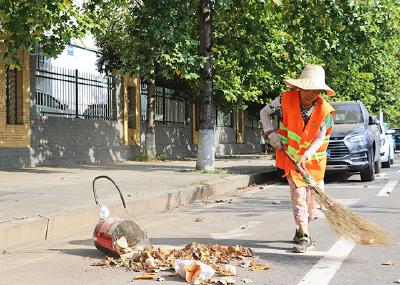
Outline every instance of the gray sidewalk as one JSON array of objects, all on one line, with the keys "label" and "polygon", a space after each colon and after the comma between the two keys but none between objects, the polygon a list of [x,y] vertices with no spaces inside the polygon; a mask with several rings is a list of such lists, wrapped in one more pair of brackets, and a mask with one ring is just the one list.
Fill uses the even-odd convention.
[{"label": "gray sidewalk", "polygon": [[[15,248],[68,236],[94,226],[98,220],[98,208],[95,204],[92,189],[92,182],[95,177],[101,175],[107,175],[115,181],[123,192],[129,212],[136,216],[165,211],[209,196],[227,193],[255,182],[263,182],[267,173],[274,170],[273,161],[269,155],[243,155],[234,157],[220,158],[216,160],[216,171],[212,173],[206,173],[195,170],[196,160],[156,162],[126,162],[95,166],[85,165],[62,167],[44,167],[10,171],[0,171],[0,250],[11,250]],[[100,204],[108,205],[113,216],[123,216],[123,211],[117,190],[110,182],[104,179],[99,179],[96,183],[96,188]]]}]

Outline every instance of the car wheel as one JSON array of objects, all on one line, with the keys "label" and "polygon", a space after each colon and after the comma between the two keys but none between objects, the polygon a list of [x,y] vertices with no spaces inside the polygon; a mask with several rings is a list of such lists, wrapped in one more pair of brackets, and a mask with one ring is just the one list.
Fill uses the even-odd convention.
[{"label": "car wheel", "polygon": [[394,164],[394,159],[392,157],[390,160],[390,164]]},{"label": "car wheel", "polygon": [[360,171],[361,181],[366,182],[375,180],[375,163],[374,163],[371,155],[368,155],[368,159],[369,163],[367,167],[366,167]]},{"label": "car wheel", "polygon": [[382,162],[382,168],[390,168],[390,163],[391,165],[390,160],[389,158],[388,161],[384,162]]},{"label": "car wheel", "polygon": [[380,158],[378,158],[378,160],[373,164],[375,164],[374,166],[375,170],[375,174],[379,174],[381,171],[381,165]]}]

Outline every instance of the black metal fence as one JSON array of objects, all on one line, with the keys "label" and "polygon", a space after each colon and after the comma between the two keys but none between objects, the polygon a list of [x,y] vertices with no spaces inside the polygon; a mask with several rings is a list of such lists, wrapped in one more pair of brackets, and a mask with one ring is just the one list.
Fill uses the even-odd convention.
[{"label": "black metal fence", "polygon": [[[189,120],[189,103],[178,91],[164,87],[156,86],[155,107],[155,121],[160,123],[167,124],[186,124]],[[141,118],[142,122],[146,120],[147,100],[147,84],[143,83],[141,85]]]},{"label": "black metal fence", "polygon": [[80,71],[76,69],[71,69],[55,66],[37,61],[36,72],[36,89],[35,104],[37,112],[42,115],[49,115],[67,117],[77,117],[86,119],[113,120],[112,103],[112,77],[98,74],[93,74]]}]

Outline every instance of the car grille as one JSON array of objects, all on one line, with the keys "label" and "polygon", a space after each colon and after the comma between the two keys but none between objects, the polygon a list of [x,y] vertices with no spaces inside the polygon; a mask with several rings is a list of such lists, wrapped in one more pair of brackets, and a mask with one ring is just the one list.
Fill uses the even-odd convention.
[{"label": "car grille", "polygon": [[328,149],[330,152],[330,158],[338,158],[343,157],[350,154],[350,153],[343,141],[330,141],[329,146],[328,144]]}]

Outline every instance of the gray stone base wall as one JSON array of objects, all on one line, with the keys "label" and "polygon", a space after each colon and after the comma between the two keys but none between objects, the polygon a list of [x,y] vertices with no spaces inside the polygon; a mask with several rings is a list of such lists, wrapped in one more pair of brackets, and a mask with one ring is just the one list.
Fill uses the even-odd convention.
[{"label": "gray stone base wall", "polygon": [[260,153],[261,151],[261,145],[249,144],[217,144],[216,147],[216,154],[217,156],[228,155],[245,154],[249,154]]},{"label": "gray stone base wall", "polygon": [[[127,146],[122,144],[122,124],[116,121],[87,120],[76,118],[41,117],[32,120],[31,131],[31,146],[26,148],[0,148],[0,169],[16,169],[20,168],[51,165],[86,164],[98,164],[102,163],[137,159],[141,154],[144,143],[144,125],[142,125],[142,146]],[[192,144],[192,126],[155,124],[157,154],[169,159],[180,159],[186,157],[195,157],[197,153],[197,146]],[[227,155],[261,153],[261,138],[259,129],[244,128],[244,144],[236,144],[236,132],[234,128],[216,128],[216,156]]]},{"label": "gray stone base wall", "polygon": [[30,156],[31,166],[90,163],[95,164],[105,162],[120,161],[132,158],[130,147],[122,145],[122,124],[117,121],[88,120],[77,118],[40,117],[32,121],[31,130],[31,151]]},{"label": "gray stone base wall", "polygon": [[29,167],[31,166],[30,159],[30,148],[0,148],[0,169],[18,169],[22,168]]},{"label": "gray stone base wall", "polygon": [[[192,157],[196,155],[197,151],[197,146],[193,145],[192,134],[192,127],[187,125],[169,124],[156,124],[155,128],[156,144],[156,150],[158,155],[161,155],[171,159],[180,159],[184,157]],[[145,127],[142,123],[142,132],[141,137],[142,145],[144,145],[144,137]]]}]

